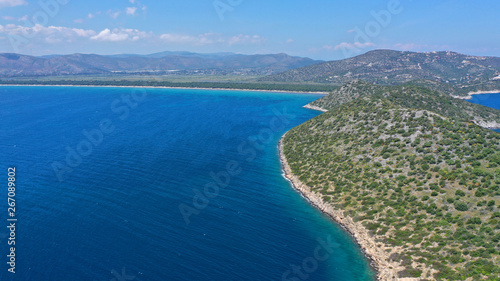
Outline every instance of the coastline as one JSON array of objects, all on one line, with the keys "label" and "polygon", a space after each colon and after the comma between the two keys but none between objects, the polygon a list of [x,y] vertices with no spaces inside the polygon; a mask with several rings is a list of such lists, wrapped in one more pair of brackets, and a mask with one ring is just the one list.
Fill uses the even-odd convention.
[{"label": "coastline", "polygon": [[475,124],[479,126],[487,129],[494,130],[500,129],[500,123],[493,121],[485,122],[487,121],[473,121]]},{"label": "coastline", "polygon": [[314,106],[313,106],[309,104],[308,104],[304,106],[303,107],[305,108],[319,111],[323,112],[327,112],[329,111],[320,107]]},{"label": "coastline", "polygon": [[162,89],[174,89],[197,90],[210,90],[233,91],[241,91],[260,92],[283,93],[294,94],[292,93],[303,94],[317,94],[326,95],[330,92],[308,91],[297,91],[275,90],[267,90],[247,89],[225,88],[207,88],[199,87],[201,88],[195,87],[178,87],[156,86],[124,86],[102,85],[50,85],[28,84],[0,84],[0,87],[12,86],[19,87],[24,87],[22,86],[31,87],[82,87],[105,88],[139,88]]},{"label": "coastline", "polygon": [[469,100],[473,98],[473,95],[490,94],[500,94],[500,90],[494,90],[490,91],[482,91],[470,92],[465,96],[459,96],[451,95],[453,98],[465,100]]},{"label": "coastline", "polygon": [[413,278],[398,278],[397,271],[399,264],[390,262],[389,255],[384,249],[380,248],[368,232],[364,226],[353,221],[351,217],[344,215],[344,211],[335,209],[329,204],[323,201],[322,195],[314,191],[308,186],[302,183],[293,173],[284,154],[283,143],[287,133],[285,133],[279,141],[278,149],[284,177],[292,184],[293,188],[301,194],[312,205],[323,213],[330,217],[332,220],[343,228],[353,237],[355,241],[361,249],[365,256],[370,261],[370,265],[376,273],[376,280],[380,281],[393,280],[420,280]]},{"label": "coastline", "polygon": [[[454,98],[464,100],[470,100],[472,99],[474,95],[491,94],[500,94],[500,90],[495,90],[491,91],[482,91],[470,92],[465,96],[458,96],[450,95]],[[479,121],[473,121],[475,124],[481,127],[489,129],[500,129],[500,123],[494,121],[486,122],[488,121],[483,121],[477,122]]]}]

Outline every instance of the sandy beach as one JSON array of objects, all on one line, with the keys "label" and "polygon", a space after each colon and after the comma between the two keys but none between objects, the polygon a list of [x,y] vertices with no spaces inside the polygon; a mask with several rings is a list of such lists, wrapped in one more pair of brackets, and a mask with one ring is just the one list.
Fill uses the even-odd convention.
[{"label": "sandy beach", "polygon": [[27,85],[21,84],[0,84],[0,86],[15,86],[20,87],[24,86],[35,87],[77,87],[112,88],[136,88],[159,89],[175,89],[198,90],[210,90],[233,91],[241,91],[262,92],[283,93],[287,93],[294,94],[292,93],[303,94],[317,94],[326,95],[330,92],[323,92],[315,91],[317,92],[301,91],[296,91],[274,90],[268,90],[246,89],[222,88],[207,88],[185,87],[178,87],[156,86],[123,86],[101,85],[48,85],[26,84]]}]

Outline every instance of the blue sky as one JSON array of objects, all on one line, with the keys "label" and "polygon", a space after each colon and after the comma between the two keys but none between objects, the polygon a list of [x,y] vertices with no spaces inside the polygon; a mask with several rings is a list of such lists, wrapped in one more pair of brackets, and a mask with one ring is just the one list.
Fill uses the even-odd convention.
[{"label": "blue sky", "polygon": [[110,54],[129,53],[145,54],[166,51],[189,51],[206,53],[219,52],[232,52],[248,54],[263,53],[283,53],[326,60],[340,59],[360,54],[373,49],[390,49],[416,51],[429,51],[450,50],[473,55],[500,56],[500,1],[488,0],[479,1],[459,0],[452,1],[408,0],[363,0],[343,1],[321,0],[306,1],[290,0],[286,1],[242,0],[100,0],[0,0],[0,52],[15,52],[32,55],[83,53]]}]

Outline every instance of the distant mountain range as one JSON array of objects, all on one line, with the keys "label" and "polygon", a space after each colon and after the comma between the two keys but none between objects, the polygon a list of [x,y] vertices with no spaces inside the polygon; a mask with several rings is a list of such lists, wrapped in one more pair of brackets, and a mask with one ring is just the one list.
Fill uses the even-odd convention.
[{"label": "distant mountain range", "polygon": [[[302,57],[290,56],[286,54],[246,55],[231,53],[220,53],[204,54],[188,52],[164,52],[146,55],[129,54],[109,55],[82,54],[41,56],[39,57],[8,53],[0,54],[0,80],[11,81],[17,78],[29,77],[34,79],[45,76],[64,76],[96,75],[120,77],[150,74],[160,75],[167,74],[196,77],[236,76],[247,77],[241,81],[236,78],[233,82],[249,82],[261,84],[291,84],[340,86],[346,83],[360,80],[380,85],[392,85],[411,84],[425,87],[443,93],[459,96],[464,96],[471,92],[500,90],[500,58],[473,56],[448,51],[419,53],[388,50],[375,50],[355,57],[342,60],[324,62]],[[262,77],[257,80],[250,77]]]},{"label": "distant mountain range", "polygon": [[245,55],[230,53],[201,54],[186,52],[163,52],[149,55],[124,54],[107,56],[90,54],[52,55],[38,57],[18,54],[6,53],[0,54],[0,77],[52,76],[71,75],[82,75],[124,73],[134,74],[147,73],[169,73],[177,71],[189,71],[193,73],[206,72],[213,74],[248,73],[256,75],[267,75],[322,62],[307,58],[295,57],[284,54],[252,55]]},{"label": "distant mountain range", "polygon": [[482,90],[495,90],[500,89],[500,58],[494,57],[482,57],[465,55],[453,52],[430,52],[426,53],[406,52],[387,50],[375,50],[362,55],[347,59],[320,63],[303,67],[264,77],[259,81],[274,82],[310,82],[336,84],[341,85],[351,81],[360,80],[383,85],[393,85],[406,83],[412,81],[417,84],[424,85],[436,90],[451,91],[455,89]]}]

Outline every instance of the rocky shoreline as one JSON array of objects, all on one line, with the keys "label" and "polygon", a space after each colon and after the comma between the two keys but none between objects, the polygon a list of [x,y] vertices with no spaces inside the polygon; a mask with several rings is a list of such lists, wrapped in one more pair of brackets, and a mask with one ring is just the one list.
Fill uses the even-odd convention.
[{"label": "rocky shoreline", "polygon": [[500,123],[499,123],[495,121],[473,121],[475,124],[481,127],[488,129],[500,129]]},{"label": "rocky shoreline", "polygon": [[404,281],[420,280],[417,278],[398,278],[397,270],[404,269],[397,263],[390,261],[390,254],[386,252],[383,248],[379,246],[373,237],[369,234],[367,229],[362,224],[354,222],[352,218],[345,215],[343,211],[335,209],[333,206],[323,201],[322,195],[314,191],[308,186],[302,183],[292,172],[283,151],[283,141],[286,135],[286,132],[279,142],[279,156],[281,161],[284,177],[291,182],[294,188],[315,207],[328,216],[345,229],[355,240],[362,250],[365,255],[370,261],[372,267],[377,273],[377,280],[382,281],[406,280]]},{"label": "rocky shoreline", "polygon": [[313,105],[308,104],[304,106],[303,107],[305,108],[319,111],[323,112],[327,112],[328,110],[322,108],[317,106],[313,106]]}]

